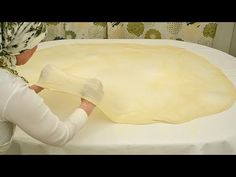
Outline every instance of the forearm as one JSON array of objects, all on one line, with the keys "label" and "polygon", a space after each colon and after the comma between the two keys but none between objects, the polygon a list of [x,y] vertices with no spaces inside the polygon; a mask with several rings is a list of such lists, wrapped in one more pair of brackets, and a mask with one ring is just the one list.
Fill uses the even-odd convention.
[{"label": "forearm", "polygon": [[11,96],[4,112],[4,117],[9,121],[16,124],[18,126],[28,134],[33,137],[44,143],[56,146],[61,146],[66,144],[70,140],[71,140],[74,135],[78,130],[82,128],[85,123],[86,123],[87,117],[86,113],[82,110],[78,108],[69,116],[65,122],[61,121],[49,108],[43,101],[43,99],[38,96],[27,88],[19,88],[18,91]]}]

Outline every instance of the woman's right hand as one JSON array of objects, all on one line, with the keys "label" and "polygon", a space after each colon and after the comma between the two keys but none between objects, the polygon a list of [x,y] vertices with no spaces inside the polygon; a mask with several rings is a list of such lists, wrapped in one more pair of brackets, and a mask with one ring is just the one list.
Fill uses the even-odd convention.
[{"label": "woman's right hand", "polygon": [[81,98],[81,101],[80,108],[84,110],[87,114],[89,116],[93,110],[96,106],[97,105],[95,105],[89,101],[85,99]]},{"label": "woman's right hand", "polygon": [[93,103],[97,105],[97,104],[101,102],[102,99],[104,94],[103,89],[103,85],[101,81],[97,79],[86,79],[85,84],[84,82],[83,87],[81,91],[80,91],[81,93],[81,97],[88,100],[92,101]]}]

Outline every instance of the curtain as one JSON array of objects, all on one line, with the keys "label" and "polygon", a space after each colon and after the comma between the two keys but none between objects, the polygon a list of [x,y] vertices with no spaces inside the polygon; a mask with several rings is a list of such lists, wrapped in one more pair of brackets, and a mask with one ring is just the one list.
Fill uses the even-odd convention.
[{"label": "curtain", "polygon": [[177,40],[196,43],[208,46],[212,46],[216,31],[217,27],[217,23],[211,22],[47,22],[48,29],[48,33],[44,41],[56,40],[65,39],[168,39]]}]

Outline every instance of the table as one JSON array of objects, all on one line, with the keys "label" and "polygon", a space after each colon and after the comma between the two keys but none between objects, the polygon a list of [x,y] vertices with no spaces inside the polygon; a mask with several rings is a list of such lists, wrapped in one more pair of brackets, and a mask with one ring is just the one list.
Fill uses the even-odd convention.
[{"label": "table", "polygon": [[[98,110],[94,111],[84,128],[78,132],[74,138],[64,147],[55,147],[44,144],[32,138],[17,127],[12,145],[7,153],[10,154],[236,154],[236,103],[231,108],[223,112],[209,116],[196,119],[192,121],[181,124],[167,124],[161,123],[145,125],[139,125],[117,124],[112,122],[108,119]],[[101,39],[75,39],[73,40],[64,40],[44,42],[40,44],[38,50],[55,46],[62,45],[80,43],[133,43],[153,45],[172,45],[178,47],[182,47],[207,58],[209,62],[215,65],[222,70],[232,83],[236,86],[236,58],[219,50],[197,44],[180,41],[170,40],[149,40],[143,39],[139,40],[121,39],[111,39],[107,40]]]}]

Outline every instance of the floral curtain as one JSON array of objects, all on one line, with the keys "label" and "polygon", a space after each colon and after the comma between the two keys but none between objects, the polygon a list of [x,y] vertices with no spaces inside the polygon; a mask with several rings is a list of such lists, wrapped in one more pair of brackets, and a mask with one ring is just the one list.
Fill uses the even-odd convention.
[{"label": "floral curtain", "polygon": [[48,22],[48,34],[45,40],[73,39],[136,39],[170,39],[191,42],[200,44],[208,46],[212,46],[213,40],[214,39],[217,27],[217,23],[211,22],[69,22]]},{"label": "floral curtain", "polygon": [[102,23],[102,22],[95,23],[97,22],[49,22],[47,23],[48,29],[48,33],[44,41],[58,40],[65,39],[106,39],[107,37],[107,26],[106,22]]},{"label": "floral curtain", "polygon": [[203,22],[124,22],[120,23],[108,23],[108,36],[111,40],[113,38],[136,39],[171,39],[184,41],[202,44],[203,45],[212,46],[213,41],[216,31],[217,23]]}]

